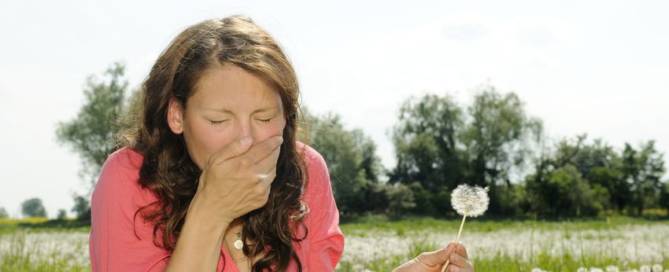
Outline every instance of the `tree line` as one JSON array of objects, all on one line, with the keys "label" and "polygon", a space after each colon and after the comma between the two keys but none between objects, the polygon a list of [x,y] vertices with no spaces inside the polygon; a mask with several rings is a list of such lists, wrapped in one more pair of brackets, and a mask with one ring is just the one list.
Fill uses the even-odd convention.
[{"label": "tree line", "polygon": [[[463,183],[488,187],[491,200],[488,215],[495,217],[561,218],[576,217],[592,217],[604,214],[621,214],[640,216],[647,209],[669,209],[669,183],[662,180],[666,170],[662,153],[657,150],[653,139],[634,145],[626,142],[622,148],[613,147],[601,139],[589,139],[585,134],[557,140],[550,139],[544,134],[542,121],[528,115],[520,98],[514,93],[503,94],[491,86],[483,86],[474,97],[472,104],[466,107],[459,104],[450,96],[427,95],[407,99],[399,110],[398,121],[391,132],[397,162],[392,169],[383,169],[374,154],[375,144],[359,130],[345,130],[338,116],[330,114],[314,118],[310,137],[315,148],[323,153],[329,164],[338,205],[343,215],[356,215],[368,213],[382,213],[398,217],[411,214],[441,217],[453,215],[450,205],[450,192],[459,184]],[[340,160],[345,156],[351,159]]]},{"label": "tree line", "polygon": [[[347,129],[340,116],[334,113],[315,115],[303,107],[299,138],[319,151],[327,161],[336,200],[341,214],[346,217],[369,214],[383,214],[395,217],[418,215],[441,217],[453,215],[450,205],[450,192],[461,183],[488,187],[491,200],[488,216],[547,218],[587,217],[610,213],[638,216],[648,209],[669,209],[669,182],[662,180],[666,170],[663,154],[657,150],[654,140],[614,147],[602,139],[589,139],[586,134],[560,139],[552,139],[545,135],[542,120],[529,115],[522,100],[513,92],[501,92],[491,85],[479,86],[470,105],[463,105],[451,96],[430,94],[407,98],[398,110],[396,123],[392,129],[391,138],[395,151],[395,165],[385,169],[376,153],[376,144],[362,129]],[[89,77],[84,92],[86,101],[75,118],[59,124],[56,134],[60,141],[79,154],[83,161],[82,174],[93,184],[106,157],[117,147],[115,137],[137,110],[138,91],[127,97],[128,85],[123,65],[116,63],[107,70],[102,79]],[[86,219],[89,213],[87,195],[74,195],[77,216]]]}]

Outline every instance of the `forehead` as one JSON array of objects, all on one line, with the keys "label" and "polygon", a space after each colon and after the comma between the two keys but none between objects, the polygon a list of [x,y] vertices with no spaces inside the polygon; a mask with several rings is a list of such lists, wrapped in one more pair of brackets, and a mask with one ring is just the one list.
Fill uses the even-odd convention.
[{"label": "forehead", "polygon": [[250,106],[254,107],[259,106],[280,106],[280,97],[276,89],[264,79],[235,65],[228,64],[207,69],[200,77],[195,86],[193,96],[188,100],[192,100],[197,106],[216,109],[225,108],[242,108]]}]

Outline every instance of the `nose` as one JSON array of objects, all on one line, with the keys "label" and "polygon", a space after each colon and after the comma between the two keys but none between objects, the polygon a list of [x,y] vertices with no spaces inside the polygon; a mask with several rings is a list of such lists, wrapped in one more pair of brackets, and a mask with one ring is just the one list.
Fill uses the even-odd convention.
[{"label": "nose", "polygon": [[251,121],[247,119],[248,120],[239,120],[238,123],[239,124],[237,129],[238,131],[238,140],[245,139],[250,139],[252,144],[256,141],[257,141],[253,128],[251,124]]}]

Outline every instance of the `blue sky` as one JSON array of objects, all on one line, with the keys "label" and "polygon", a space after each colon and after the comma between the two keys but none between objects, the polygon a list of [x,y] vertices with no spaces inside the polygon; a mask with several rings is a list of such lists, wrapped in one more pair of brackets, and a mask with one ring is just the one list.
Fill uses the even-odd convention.
[{"label": "blue sky", "polygon": [[41,197],[52,217],[59,208],[71,209],[73,192],[82,192],[85,184],[77,175],[80,165],[78,157],[55,141],[55,123],[73,118],[83,102],[82,89],[87,75],[101,73],[114,61],[126,63],[131,87],[139,86],[157,56],[174,36],[187,26],[202,20],[237,14],[248,15],[265,28],[280,42],[295,66],[302,89],[302,103],[316,113],[335,112],[341,114],[347,126],[361,128],[378,143],[380,156],[388,168],[394,163],[389,134],[401,102],[410,96],[431,93],[452,95],[466,105],[479,85],[492,84],[503,92],[514,91],[525,101],[529,113],[543,120],[549,135],[555,139],[586,133],[592,138],[602,138],[615,147],[655,139],[661,152],[669,151],[669,63],[668,1],[394,1],[333,1],[325,3],[313,1],[55,1],[0,1],[0,120],[3,126],[0,142],[0,207],[5,207],[11,215],[18,215],[20,202],[30,197]]}]

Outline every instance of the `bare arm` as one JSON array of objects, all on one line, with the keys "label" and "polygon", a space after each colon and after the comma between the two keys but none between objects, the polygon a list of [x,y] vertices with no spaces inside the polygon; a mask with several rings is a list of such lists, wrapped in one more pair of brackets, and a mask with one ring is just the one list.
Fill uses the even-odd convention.
[{"label": "bare arm", "polygon": [[206,208],[202,206],[202,201],[198,198],[194,198],[188,212],[179,238],[166,270],[167,272],[182,271],[216,271],[217,266],[220,255],[220,250],[224,233],[231,221],[227,220],[213,220],[214,216],[208,216]]}]

